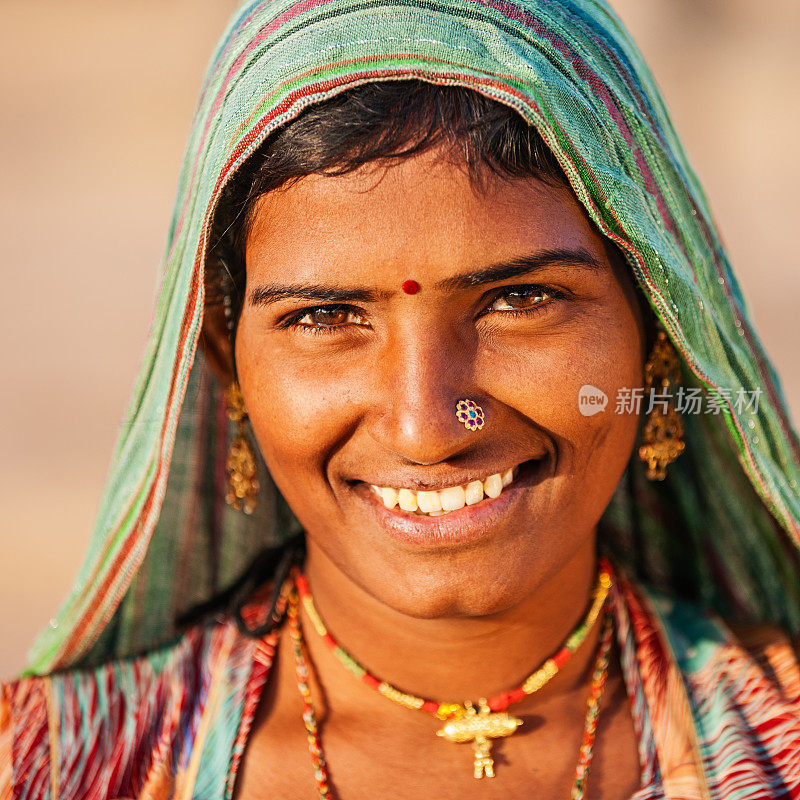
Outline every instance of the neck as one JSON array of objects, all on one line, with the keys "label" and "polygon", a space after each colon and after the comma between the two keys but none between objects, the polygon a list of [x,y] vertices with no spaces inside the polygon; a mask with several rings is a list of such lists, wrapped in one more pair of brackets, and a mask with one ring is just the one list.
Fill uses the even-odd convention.
[{"label": "neck", "polygon": [[[369,594],[334,565],[321,550],[310,542],[305,571],[318,612],[336,642],[379,680],[384,680],[404,691],[439,702],[459,702],[492,696],[512,689],[558,650],[584,617],[589,606],[598,571],[592,536],[586,546],[525,598],[507,610],[480,617],[420,619],[399,612]],[[602,626],[598,620],[585,640],[552,681],[538,694],[570,692],[587,681]],[[322,681],[349,682],[356,681],[332,657],[304,613],[303,624],[311,656],[320,667]]]}]

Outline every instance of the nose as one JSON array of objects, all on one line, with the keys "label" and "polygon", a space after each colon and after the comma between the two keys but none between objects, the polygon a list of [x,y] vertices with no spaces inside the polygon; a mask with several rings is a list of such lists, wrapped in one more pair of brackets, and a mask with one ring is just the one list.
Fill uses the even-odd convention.
[{"label": "nose", "polygon": [[459,400],[470,399],[483,408],[483,414],[487,417],[487,403],[481,400],[474,383],[474,349],[455,334],[416,328],[405,335],[397,334],[386,345],[379,365],[379,389],[375,392],[372,413],[372,436],[382,445],[410,462],[427,465],[448,460],[475,442],[482,435],[480,430],[470,430],[458,419],[456,406]]}]

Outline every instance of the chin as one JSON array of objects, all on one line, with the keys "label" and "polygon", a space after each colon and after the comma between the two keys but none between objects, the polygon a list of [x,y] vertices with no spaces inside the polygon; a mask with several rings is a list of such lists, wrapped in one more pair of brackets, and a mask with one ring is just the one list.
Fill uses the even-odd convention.
[{"label": "chin", "polygon": [[385,575],[388,579],[375,580],[374,576],[363,576],[362,587],[379,600],[399,612],[415,618],[426,619],[453,617],[478,617],[500,613],[512,608],[537,589],[545,577],[537,568],[522,566],[530,563],[529,559],[521,557],[511,560],[483,557],[473,559],[439,557],[436,564],[428,563],[417,568],[397,569],[378,574]]},{"label": "chin", "polygon": [[[556,513],[553,519],[543,519],[539,509],[519,509],[520,513],[504,524],[490,528],[478,540],[441,543],[426,547],[354,525],[343,526],[333,536],[330,529],[320,539],[309,535],[309,543],[314,550],[319,569],[338,573],[337,583],[343,579],[359,587],[361,591],[399,613],[420,619],[483,617],[506,612],[523,602],[550,582],[558,583],[560,574],[569,581],[595,567],[593,527],[582,515]],[[563,530],[585,531],[587,535],[563,536]],[[539,518],[537,525],[519,521]],[[363,531],[359,538],[352,536],[355,529]]]}]

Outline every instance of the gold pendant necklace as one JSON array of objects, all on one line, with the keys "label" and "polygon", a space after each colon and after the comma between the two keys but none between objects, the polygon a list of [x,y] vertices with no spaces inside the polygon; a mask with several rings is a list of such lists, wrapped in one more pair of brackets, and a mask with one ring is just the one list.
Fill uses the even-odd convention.
[{"label": "gold pendant necklace", "polygon": [[[477,779],[494,776],[494,765],[490,755],[491,739],[511,735],[522,721],[504,712],[492,712],[483,700],[477,710],[469,702],[465,703],[466,715],[449,722],[436,734],[454,742],[472,742],[474,751],[473,776]],[[297,684],[303,701],[303,717],[320,800],[334,800],[308,682],[310,673],[299,617],[298,596],[293,592],[290,598],[287,614],[295,656]],[[587,776],[593,753],[600,702],[607,676],[613,629],[613,614],[608,610],[594,668],[577,765],[570,798],[574,800],[584,800]]]},{"label": "gold pendant necklace", "polygon": [[583,619],[567,638],[561,648],[532,673],[517,688],[488,699],[480,698],[477,708],[470,700],[463,703],[439,703],[404,692],[372,675],[338,644],[328,631],[315,607],[306,578],[303,574],[294,573],[297,594],[316,631],[345,667],[367,685],[393,702],[407,708],[425,711],[446,723],[436,734],[447,741],[458,743],[472,743],[474,752],[473,773],[475,778],[494,777],[494,764],[491,754],[492,739],[511,736],[524,721],[506,712],[510,705],[539,690],[553,678],[583,642],[594,625],[607,600],[612,583],[610,563],[600,558],[598,578],[593,593],[593,599]]},{"label": "gold pendant necklace", "polygon": [[479,707],[477,711],[470,701],[465,702],[466,714],[459,718],[446,722],[443,728],[437,731],[437,735],[451,742],[460,743],[472,742],[474,753],[473,775],[477,779],[484,777],[494,777],[494,765],[490,754],[491,746],[491,739],[511,736],[522,723],[522,720],[505,712],[492,712],[487,704],[486,698],[479,701]]}]

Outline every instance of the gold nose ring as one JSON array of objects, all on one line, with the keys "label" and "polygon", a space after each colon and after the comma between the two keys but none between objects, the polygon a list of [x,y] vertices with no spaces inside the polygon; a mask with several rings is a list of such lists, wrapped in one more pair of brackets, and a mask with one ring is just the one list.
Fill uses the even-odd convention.
[{"label": "gold nose ring", "polygon": [[480,429],[484,426],[484,413],[481,407],[473,401],[469,399],[460,399],[456,405],[456,415],[458,420],[463,423],[468,430],[474,431]]}]

